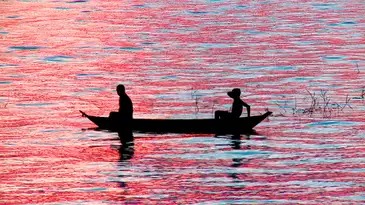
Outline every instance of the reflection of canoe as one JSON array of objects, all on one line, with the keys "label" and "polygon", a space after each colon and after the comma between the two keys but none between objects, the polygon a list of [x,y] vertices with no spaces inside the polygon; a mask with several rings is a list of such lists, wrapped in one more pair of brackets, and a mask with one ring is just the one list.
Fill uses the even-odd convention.
[{"label": "reflection of canoe", "polygon": [[118,131],[132,128],[133,131],[144,132],[167,133],[213,133],[230,134],[250,132],[255,126],[261,122],[270,115],[273,113],[269,111],[262,115],[248,117],[244,117],[237,119],[222,119],[218,120],[212,119],[133,119],[131,123],[126,120],[119,119],[114,117],[103,117],[91,116],[81,111],[80,112],[91,121],[98,126],[99,129],[102,129],[114,131]]}]

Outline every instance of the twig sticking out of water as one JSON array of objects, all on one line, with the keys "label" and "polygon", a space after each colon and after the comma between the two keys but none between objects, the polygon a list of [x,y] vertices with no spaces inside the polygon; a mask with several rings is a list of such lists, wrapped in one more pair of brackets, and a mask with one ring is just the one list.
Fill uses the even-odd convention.
[{"label": "twig sticking out of water", "polygon": [[[284,113],[286,113],[286,109],[285,108],[286,104],[283,106],[285,107],[283,107],[277,103],[275,101],[275,103],[278,107],[284,111]],[[281,116],[285,116],[281,111],[280,114]],[[286,103],[286,102],[285,101],[285,103]]]},{"label": "twig sticking out of water", "polygon": [[323,117],[331,117],[332,113],[332,108],[329,107],[331,99],[327,96],[328,91],[325,91],[321,89],[320,92],[320,96],[322,99],[323,103],[322,114],[323,112]]},{"label": "twig sticking out of water", "polygon": [[351,99],[348,95],[347,93],[346,100],[346,101],[344,105],[342,106],[341,111],[347,106],[348,107],[353,110],[352,106],[349,104],[349,103]]},{"label": "twig sticking out of water", "polygon": [[9,91],[6,102],[0,104],[0,108],[5,109],[6,109],[8,104],[9,104],[10,100],[10,93]]},{"label": "twig sticking out of water", "polygon": [[8,99],[6,102],[0,104],[0,108],[5,109],[6,109],[9,102],[9,96]]},{"label": "twig sticking out of water", "polygon": [[365,96],[365,87],[363,87],[361,93],[360,97],[362,97],[360,98],[364,100]]},{"label": "twig sticking out of water", "polygon": [[7,102],[5,103],[0,104],[0,108],[5,109],[6,109],[6,108],[8,104]]},{"label": "twig sticking out of water", "polygon": [[320,108],[319,104],[318,99],[315,92],[312,93],[306,89],[306,90],[309,94],[311,98],[311,104],[309,108],[305,109],[304,109],[303,113],[305,114],[309,114],[311,118],[313,114],[313,113]]},{"label": "twig sticking out of water", "polygon": [[[310,104],[311,105],[307,108],[302,109],[297,107],[297,99],[295,98],[293,107],[292,108],[292,112],[293,116],[299,113],[309,115],[307,116],[312,117],[314,113],[318,112],[322,113],[322,117],[327,118],[332,117],[332,113],[336,111],[337,115],[347,107],[351,109],[353,109],[349,102],[350,102],[351,99],[348,94],[346,97],[345,103],[341,105],[340,104],[336,102],[332,102],[330,97],[328,95],[328,91],[322,90],[321,89],[319,95],[316,95],[316,92],[310,92],[310,91],[306,89],[306,90],[309,95],[311,100]],[[284,109],[280,104],[276,103],[275,104],[285,111],[283,112],[286,113],[287,101],[285,101]],[[363,96],[365,96],[365,89],[363,89],[362,97]],[[285,116],[281,111],[279,116]]]},{"label": "twig sticking out of water", "polygon": [[191,89],[191,98],[195,100],[195,114],[196,116],[199,112],[199,104],[198,106],[199,102],[199,98],[200,99],[199,95],[198,95],[196,90],[194,90],[193,86]]},{"label": "twig sticking out of water", "polygon": [[212,116],[215,117],[215,109],[214,111],[215,104],[219,101],[215,100],[214,99],[212,106],[211,110],[212,108]]},{"label": "twig sticking out of water", "polygon": [[[287,106],[288,108],[288,101],[286,100],[284,100],[284,105],[283,106],[276,102],[275,103],[280,109],[284,111],[285,112],[283,113],[280,111],[281,112],[277,115],[275,116],[285,116],[285,114],[284,113],[287,113],[286,108]],[[283,95],[280,97],[285,98],[285,96]]]},{"label": "twig sticking out of water", "polygon": [[196,115],[199,111],[199,106],[198,105],[199,101],[198,103],[199,99],[197,95],[195,98],[195,104],[196,110],[195,108],[196,111]]},{"label": "twig sticking out of water", "polygon": [[297,101],[295,96],[294,103],[294,107],[292,109],[292,114],[294,115],[297,109]]}]

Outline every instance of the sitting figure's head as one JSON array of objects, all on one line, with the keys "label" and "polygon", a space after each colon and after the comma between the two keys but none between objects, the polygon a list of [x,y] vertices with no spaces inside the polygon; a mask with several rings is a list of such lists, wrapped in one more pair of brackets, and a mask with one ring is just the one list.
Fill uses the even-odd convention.
[{"label": "sitting figure's head", "polygon": [[125,94],[125,89],[124,85],[120,84],[119,84],[116,89],[117,90],[117,94],[120,96]]},{"label": "sitting figure's head", "polygon": [[240,89],[239,88],[236,88],[232,89],[232,91],[227,92],[227,95],[232,98],[240,97],[241,93]]}]

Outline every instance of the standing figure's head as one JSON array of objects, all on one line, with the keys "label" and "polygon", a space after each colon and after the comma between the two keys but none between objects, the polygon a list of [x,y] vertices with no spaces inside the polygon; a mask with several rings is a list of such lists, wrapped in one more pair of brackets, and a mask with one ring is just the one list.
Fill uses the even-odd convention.
[{"label": "standing figure's head", "polygon": [[119,84],[116,89],[118,95],[120,96],[125,94],[125,89],[124,85],[120,84]]},{"label": "standing figure's head", "polygon": [[233,91],[227,92],[227,95],[232,98],[240,97],[241,93],[241,90],[239,88],[235,88],[233,89],[231,90]]}]

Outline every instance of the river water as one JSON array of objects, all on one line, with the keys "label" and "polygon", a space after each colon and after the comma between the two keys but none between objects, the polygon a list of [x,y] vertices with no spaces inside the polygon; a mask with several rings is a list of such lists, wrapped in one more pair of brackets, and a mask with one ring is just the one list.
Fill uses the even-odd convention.
[{"label": "river water", "polygon": [[[365,91],[363,82],[365,70],[365,3],[361,0],[310,1],[295,0],[237,1],[212,0],[180,1],[156,1],[77,0],[71,1],[2,0],[0,4],[0,164],[0,204],[360,204],[365,203],[365,121],[363,116]],[[243,90],[241,98],[251,106],[253,116],[264,113],[267,109],[275,113],[256,127],[257,135],[239,137],[183,134],[134,134],[134,145],[125,149],[121,146],[116,133],[88,130],[96,126],[80,115],[79,109],[93,115],[105,116],[118,109],[118,97],[114,88],[119,84],[124,84],[134,104],[134,118],[210,118],[216,109],[229,110],[231,101],[225,93],[235,87]]]}]

